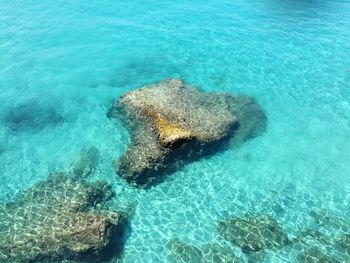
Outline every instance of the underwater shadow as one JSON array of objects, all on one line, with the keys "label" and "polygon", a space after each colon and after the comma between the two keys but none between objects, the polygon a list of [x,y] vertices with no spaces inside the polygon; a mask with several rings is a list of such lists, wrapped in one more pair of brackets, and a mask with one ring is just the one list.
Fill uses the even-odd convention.
[{"label": "underwater shadow", "polygon": [[36,99],[31,99],[21,103],[20,103],[6,110],[1,118],[6,127],[8,127],[11,131],[16,132],[22,132],[29,131],[36,132],[41,130],[48,126],[55,126],[60,124],[64,122],[63,116],[58,113],[55,106],[47,103],[42,102]]}]

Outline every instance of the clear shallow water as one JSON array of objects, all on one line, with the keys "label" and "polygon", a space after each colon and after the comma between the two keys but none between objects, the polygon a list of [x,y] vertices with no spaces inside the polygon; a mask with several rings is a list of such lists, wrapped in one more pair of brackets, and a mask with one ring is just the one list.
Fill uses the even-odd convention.
[{"label": "clear shallow water", "polygon": [[[174,236],[198,245],[210,242],[223,242],[216,230],[218,220],[251,212],[270,214],[283,225],[292,237],[300,230],[316,227],[309,211],[317,209],[328,209],[336,216],[345,218],[345,224],[350,224],[350,143],[350,1],[191,1],[131,1],[127,3],[106,0],[101,3],[78,1],[0,1],[0,115],[5,116],[8,111],[31,100],[37,101],[39,105],[48,105],[64,118],[64,122],[47,126],[40,130],[11,130],[4,120],[0,124],[0,202],[9,201],[18,193],[46,177],[52,172],[66,170],[78,158],[82,146],[96,145],[103,157],[93,179],[106,179],[113,185],[119,199],[138,204],[131,225],[132,231],[126,243],[123,262],[164,262],[168,258],[166,245]],[[208,91],[222,91],[253,96],[263,106],[269,119],[268,129],[265,133],[241,146],[191,164],[167,178],[166,182],[148,190],[139,190],[131,187],[114,174],[113,163],[125,150],[129,141],[128,133],[119,123],[108,120],[105,115],[114,99],[125,92],[168,77],[179,77]],[[294,262],[296,256],[286,249],[267,254],[265,262]],[[330,227],[325,230],[333,237],[338,230]]]}]

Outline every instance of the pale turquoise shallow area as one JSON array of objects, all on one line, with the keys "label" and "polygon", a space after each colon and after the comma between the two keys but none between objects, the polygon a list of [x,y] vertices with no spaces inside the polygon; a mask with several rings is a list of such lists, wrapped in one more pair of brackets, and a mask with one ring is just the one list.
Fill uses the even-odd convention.
[{"label": "pale turquoise shallow area", "polygon": [[[329,209],[335,217],[345,218],[345,225],[350,223],[350,1],[305,0],[301,1],[284,0],[192,1],[81,1],[40,1],[0,0],[0,117],[15,106],[34,100],[53,108],[64,118],[64,122],[36,131],[13,131],[0,121],[0,202],[9,201],[17,194],[55,171],[67,170],[78,157],[82,147],[94,145],[99,149],[102,159],[92,180],[105,179],[111,183],[120,200],[127,200],[136,205],[130,235],[126,242],[123,262],[167,262],[167,243],[174,237],[199,245],[209,242],[224,242],[216,230],[218,221],[231,216],[239,216],[248,212],[269,214],[278,220],[292,237],[300,230],[313,228],[315,223],[309,212],[313,210]],[[167,178],[165,182],[148,190],[139,190],[131,187],[115,174],[113,163],[125,150],[130,139],[126,130],[120,123],[107,119],[106,114],[114,99],[125,92],[170,77],[180,77],[190,84],[199,86],[208,91],[228,92],[253,96],[263,106],[269,119],[268,128],[265,133],[237,148],[229,150],[191,164]],[[289,251],[282,250],[267,255],[264,262],[294,262],[296,256]],[[329,228],[330,235],[336,235],[337,229]]]}]

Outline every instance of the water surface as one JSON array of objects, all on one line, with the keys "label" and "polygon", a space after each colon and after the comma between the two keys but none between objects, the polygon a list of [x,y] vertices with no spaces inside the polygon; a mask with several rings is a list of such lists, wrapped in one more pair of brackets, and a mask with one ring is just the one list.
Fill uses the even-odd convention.
[{"label": "water surface", "polygon": [[[344,218],[344,224],[350,224],[350,19],[350,1],[305,0],[301,1],[282,0],[192,1],[81,1],[42,1],[0,0],[0,155],[0,202],[7,202],[17,194],[56,171],[68,170],[84,146],[94,145],[99,149],[102,159],[92,180],[105,179],[113,185],[119,199],[137,204],[122,262],[167,262],[167,244],[174,236],[198,246],[208,242],[225,242],[216,231],[218,221],[233,216],[241,216],[248,212],[269,214],[278,220],[291,236],[296,236],[298,231],[317,227],[311,211],[328,210],[337,218]],[[242,145],[191,164],[167,178],[165,182],[148,190],[141,190],[131,187],[114,173],[113,163],[125,150],[131,138],[119,122],[109,120],[105,115],[115,98],[128,91],[169,77],[180,77],[190,84],[199,86],[206,90],[254,96],[264,108],[269,120],[268,129],[264,134]],[[24,106],[30,116],[47,114],[42,126],[20,120],[11,125],[5,117],[11,112]],[[268,253],[264,262],[295,262],[297,251],[281,250]],[[331,236],[338,235],[338,230],[327,225],[324,230]]]}]

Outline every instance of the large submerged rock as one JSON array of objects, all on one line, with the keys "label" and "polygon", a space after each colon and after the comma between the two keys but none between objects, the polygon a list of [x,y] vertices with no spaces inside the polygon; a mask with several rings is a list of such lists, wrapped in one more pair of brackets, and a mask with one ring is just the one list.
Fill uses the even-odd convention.
[{"label": "large submerged rock", "polygon": [[[0,262],[60,262],[64,260],[79,261],[104,257],[112,244],[118,244],[118,235],[121,235],[126,220],[120,213],[104,208],[104,202],[112,196],[112,189],[104,182],[89,183],[82,178],[88,174],[93,163],[88,157],[96,148],[90,148],[83,156],[70,174],[52,174],[45,180],[34,185],[11,202],[0,206]],[[84,161],[88,169],[84,169]],[[112,249],[117,250],[118,246]]]},{"label": "large submerged rock", "polygon": [[160,180],[165,172],[171,172],[180,167],[187,161],[194,160],[202,156],[215,152],[232,138],[234,142],[242,142],[260,133],[266,127],[267,119],[259,104],[252,98],[244,96],[236,96],[220,93],[206,93],[196,88],[188,86],[178,79],[169,79],[156,84],[132,91],[119,98],[108,114],[109,117],[119,117],[130,131],[132,136],[132,142],[126,152],[117,162],[117,173],[130,182],[134,182],[140,185],[149,185]]}]

